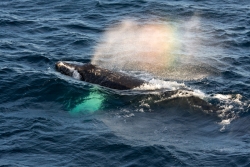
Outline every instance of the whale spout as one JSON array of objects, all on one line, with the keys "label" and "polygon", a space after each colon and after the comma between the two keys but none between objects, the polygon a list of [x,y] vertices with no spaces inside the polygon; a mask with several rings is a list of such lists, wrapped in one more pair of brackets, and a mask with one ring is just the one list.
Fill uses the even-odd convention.
[{"label": "whale spout", "polygon": [[65,75],[67,75],[80,80],[91,83],[96,84],[113,89],[124,90],[132,89],[140,86],[144,84],[146,82],[145,81],[126,74],[120,72],[116,72],[93,65],[89,63],[85,64],[78,64],[60,61],[55,64],[55,66],[56,70]]}]

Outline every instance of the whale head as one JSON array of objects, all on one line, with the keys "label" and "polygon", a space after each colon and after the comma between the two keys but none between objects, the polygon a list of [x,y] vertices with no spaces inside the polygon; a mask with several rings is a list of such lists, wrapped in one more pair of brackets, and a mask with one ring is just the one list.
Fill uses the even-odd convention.
[{"label": "whale head", "polygon": [[94,84],[97,84],[106,87],[114,89],[123,90],[132,89],[136,87],[140,86],[145,83],[145,81],[123,73],[119,72],[112,71],[104,68],[99,67],[90,63],[81,64],[73,62],[74,63],[68,62],[64,62],[60,61],[55,64],[55,66],[56,70],[61,73],[72,77],[76,79],[80,80]]},{"label": "whale head", "polygon": [[68,63],[60,61],[55,64],[56,70],[62,73],[62,74],[70,76],[76,79],[81,80],[81,76],[79,72],[78,73],[78,69],[77,66],[79,65],[73,64]]}]

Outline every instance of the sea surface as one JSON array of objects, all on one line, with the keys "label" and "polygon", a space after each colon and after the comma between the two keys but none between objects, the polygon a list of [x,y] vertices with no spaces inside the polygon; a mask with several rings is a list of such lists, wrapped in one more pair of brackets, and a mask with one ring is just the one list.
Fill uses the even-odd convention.
[{"label": "sea surface", "polygon": [[[250,166],[250,0],[212,0],[208,1],[192,0],[165,1],[160,0],[0,0],[0,166],[129,166]],[[123,91],[113,90],[65,76],[54,69],[56,61],[65,61],[96,64],[104,68],[125,73],[145,80],[148,84],[132,90]]]}]

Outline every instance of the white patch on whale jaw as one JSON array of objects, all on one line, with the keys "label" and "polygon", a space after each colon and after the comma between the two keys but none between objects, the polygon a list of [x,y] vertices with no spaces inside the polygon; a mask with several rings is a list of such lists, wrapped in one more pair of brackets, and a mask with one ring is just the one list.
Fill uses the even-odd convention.
[{"label": "white patch on whale jaw", "polygon": [[76,70],[74,70],[73,73],[72,77],[79,80],[81,79],[81,77],[78,71]]},{"label": "white patch on whale jaw", "polygon": [[76,79],[80,80],[81,78],[81,76],[77,70],[73,67],[71,67],[67,65],[62,62],[61,62],[57,65],[60,67],[67,68],[65,69],[69,70],[70,74],[70,76]]}]

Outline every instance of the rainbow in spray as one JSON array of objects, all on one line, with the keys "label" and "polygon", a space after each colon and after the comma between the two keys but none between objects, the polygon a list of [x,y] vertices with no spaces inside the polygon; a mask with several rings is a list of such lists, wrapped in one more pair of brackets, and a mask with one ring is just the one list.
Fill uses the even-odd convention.
[{"label": "rainbow in spray", "polygon": [[91,63],[103,67],[111,69],[128,70],[141,70],[150,72],[155,74],[172,65],[176,58],[175,51],[178,50],[180,44],[179,44],[177,36],[178,34],[176,28],[172,26],[164,24],[158,24],[150,23],[141,25],[133,21],[126,20],[106,31],[104,35],[102,40],[97,47]]}]

